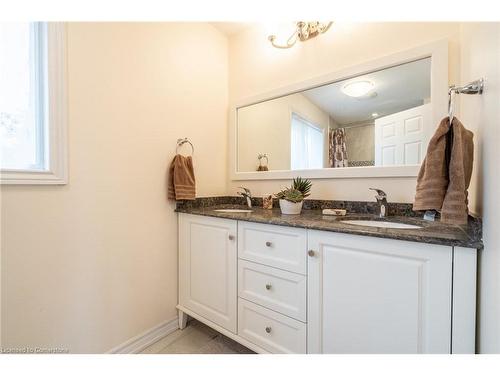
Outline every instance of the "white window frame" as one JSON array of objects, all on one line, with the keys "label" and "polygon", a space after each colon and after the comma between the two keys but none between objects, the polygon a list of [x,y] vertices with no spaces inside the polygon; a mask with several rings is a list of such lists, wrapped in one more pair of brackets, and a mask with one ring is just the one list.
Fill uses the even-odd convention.
[{"label": "white window frame", "polygon": [[66,31],[65,23],[47,23],[47,49],[48,99],[48,123],[45,129],[48,133],[47,140],[48,150],[45,154],[47,158],[45,170],[16,170],[4,169],[0,171],[0,184],[57,185],[68,184],[67,141],[67,78]]}]

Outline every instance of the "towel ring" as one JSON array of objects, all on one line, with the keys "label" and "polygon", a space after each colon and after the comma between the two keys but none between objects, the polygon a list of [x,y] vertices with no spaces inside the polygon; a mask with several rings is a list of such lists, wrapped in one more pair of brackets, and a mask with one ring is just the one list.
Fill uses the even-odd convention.
[{"label": "towel ring", "polygon": [[187,139],[189,138],[179,138],[177,141],[176,153],[179,154],[179,148],[185,144],[188,143],[191,147],[191,155],[195,154],[194,153],[194,147],[192,143]]}]

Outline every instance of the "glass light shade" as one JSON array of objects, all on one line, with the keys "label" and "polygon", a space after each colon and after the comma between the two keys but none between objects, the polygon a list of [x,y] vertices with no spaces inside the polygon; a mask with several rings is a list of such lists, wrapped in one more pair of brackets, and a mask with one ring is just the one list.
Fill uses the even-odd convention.
[{"label": "glass light shade", "polygon": [[373,89],[374,85],[372,82],[368,81],[355,81],[345,84],[341,89],[343,93],[351,97],[360,97],[364,96],[370,92]]}]

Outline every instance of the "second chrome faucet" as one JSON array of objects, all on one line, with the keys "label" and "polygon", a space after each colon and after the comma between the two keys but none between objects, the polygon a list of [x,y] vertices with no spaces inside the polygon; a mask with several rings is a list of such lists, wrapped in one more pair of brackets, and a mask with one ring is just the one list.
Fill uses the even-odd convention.
[{"label": "second chrome faucet", "polygon": [[377,194],[375,197],[379,205],[379,217],[384,218],[387,216],[388,206],[387,208],[388,203],[387,202],[387,195],[383,190],[375,188],[368,188],[377,192]]}]

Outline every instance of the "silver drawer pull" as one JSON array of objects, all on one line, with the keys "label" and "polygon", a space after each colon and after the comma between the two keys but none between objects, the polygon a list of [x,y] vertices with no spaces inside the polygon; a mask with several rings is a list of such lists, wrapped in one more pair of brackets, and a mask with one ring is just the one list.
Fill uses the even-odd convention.
[{"label": "silver drawer pull", "polygon": [[309,249],[308,254],[310,257],[314,257],[315,255],[315,254],[314,250],[310,250]]},{"label": "silver drawer pull", "polygon": [[265,328],[266,333],[271,333],[272,329],[272,328],[268,326],[268,327]]},{"label": "silver drawer pull", "polygon": [[272,287],[273,286],[269,283],[268,283],[265,285],[266,289],[266,290],[270,290]]},{"label": "silver drawer pull", "polygon": [[229,235],[228,237],[230,241],[231,239],[231,241],[235,239],[235,236],[234,235]]},{"label": "silver drawer pull", "polygon": [[267,247],[271,247],[272,246],[272,242],[268,241],[267,240],[266,245]]}]

